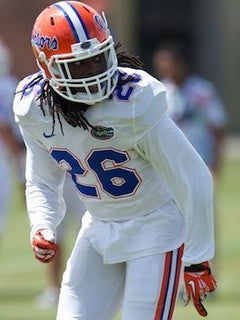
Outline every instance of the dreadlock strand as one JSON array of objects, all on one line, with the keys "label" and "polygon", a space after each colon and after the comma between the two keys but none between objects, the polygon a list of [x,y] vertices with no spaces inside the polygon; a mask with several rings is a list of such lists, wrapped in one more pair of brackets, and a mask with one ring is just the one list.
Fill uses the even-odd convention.
[{"label": "dreadlock strand", "polygon": [[127,52],[123,51],[117,52],[120,47],[122,46],[120,42],[117,42],[115,46],[115,49],[117,53],[118,65],[121,67],[128,67],[136,69],[143,69],[143,63],[139,57],[135,55],[133,55]]},{"label": "dreadlock strand", "polygon": [[[59,123],[62,135],[64,136],[63,126],[60,118],[60,114],[57,110],[56,112],[57,118]],[[54,126],[53,128],[53,134],[54,132]]]}]

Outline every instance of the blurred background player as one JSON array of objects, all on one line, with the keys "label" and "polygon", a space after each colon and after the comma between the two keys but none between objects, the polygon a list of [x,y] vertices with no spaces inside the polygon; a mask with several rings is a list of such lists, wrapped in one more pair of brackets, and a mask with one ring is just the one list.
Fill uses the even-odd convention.
[{"label": "blurred background player", "polygon": [[66,214],[64,219],[58,227],[57,230],[57,237],[59,245],[57,253],[55,259],[50,263],[45,265],[46,271],[46,278],[47,282],[46,286],[41,294],[37,298],[35,302],[38,309],[46,309],[57,306],[62,275],[63,271],[65,268],[65,264],[67,257],[66,251],[67,244],[66,246],[68,234],[72,238],[70,239],[74,239],[78,232],[81,226],[81,220],[83,215],[86,210],[84,205],[80,199],[75,191],[75,187],[69,175],[66,176],[63,192],[63,196],[65,201],[66,207]]},{"label": "blurred background player", "polygon": [[218,93],[214,84],[200,76],[192,73],[187,58],[185,48],[182,43],[174,42],[169,42],[159,46],[155,51],[153,57],[153,65],[156,76],[162,81],[167,89],[167,96],[169,104],[168,113],[181,129],[198,152],[213,174],[215,179],[219,172],[223,153],[223,144],[226,130],[227,116],[223,103]]},{"label": "blurred background player", "polygon": [[24,170],[23,162],[24,158],[23,154],[24,148],[20,136],[19,130],[14,120],[12,109],[12,104],[18,79],[11,74],[11,55],[9,50],[0,38],[0,236],[2,239],[6,217],[12,197],[13,191],[13,179],[15,175],[19,178],[19,181],[23,187],[23,174]]}]

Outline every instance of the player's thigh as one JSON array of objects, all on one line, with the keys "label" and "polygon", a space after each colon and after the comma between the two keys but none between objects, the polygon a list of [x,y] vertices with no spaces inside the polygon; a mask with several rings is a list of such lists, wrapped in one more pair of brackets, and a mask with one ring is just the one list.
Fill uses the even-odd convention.
[{"label": "player's thigh", "polygon": [[107,320],[112,320],[120,308],[122,300],[125,275],[125,264],[118,264],[108,265],[104,264],[101,256],[94,250],[86,239],[79,238],[78,241],[68,262],[66,271],[64,272],[59,302],[57,320],[94,320],[98,319]]},{"label": "player's thigh", "polygon": [[125,290],[122,313],[122,320],[152,320],[156,319],[160,320],[171,319],[177,295],[181,266],[182,248],[175,250],[167,253],[144,257],[127,262],[126,273],[126,277]]}]

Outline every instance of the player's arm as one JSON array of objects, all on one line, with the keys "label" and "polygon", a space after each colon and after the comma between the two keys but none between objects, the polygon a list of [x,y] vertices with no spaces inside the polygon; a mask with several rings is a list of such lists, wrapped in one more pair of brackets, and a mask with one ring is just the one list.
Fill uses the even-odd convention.
[{"label": "player's arm", "polygon": [[[208,261],[213,258],[214,252],[213,202],[213,184],[211,175],[207,167],[183,134],[168,116],[163,116],[159,123],[150,130],[138,143],[139,148],[145,156],[153,165],[157,173],[167,184],[178,206],[185,217],[186,225],[186,234],[185,249],[183,259],[183,263],[185,267],[185,280],[188,294],[193,300],[195,306],[200,314],[204,315],[201,303],[202,296],[215,290],[216,283],[212,276]],[[195,296],[190,290],[191,283],[195,283]],[[206,284],[205,290],[201,291],[201,283]],[[204,268],[202,270],[196,269],[196,266]]]},{"label": "player's arm", "polygon": [[139,147],[143,150],[145,156],[153,165],[160,178],[164,180],[169,188],[174,199],[185,218],[186,224],[186,241],[183,261],[186,265],[197,264],[212,259],[214,252],[214,237],[213,214],[213,183],[211,174],[203,161],[193,148],[180,130],[168,116],[163,116],[156,126],[138,142]]},{"label": "player's arm", "polygon": [[30,240],[36,258],[42,262],[50,262],[55,255],[57,249],[56,228],[63,218],[65,213],[65,203],[62,196],[63,185],[65,176],[65,172],[61,169],[43,146],[33,140],[30,136],[23,132],[23,136],[26,147],[26,202],[31,228]]},{"label": "player's arm", "polygon": [[[62,192],[65,173],[51,157],[48,151],[40,141],[35,137],[38,137],[38,130],[44,132],[42,117],[37,111],[38,109],[36,93],[40,88],[40,83],[38,83],[23,95],[23,89],[31,80],[30,76],[19,82],[16,89],[16,93],[13,104],[14,118],[20,129],[26,148],[26,170],[25,168],[26,192],[25,190],[27,209],[31,227],[30,240],[36,258],[43,262],[50,261],[54,256],[56,252],[56,228],[63,218],[65,213],[65,203],[62,196]],[[33,77],[37,77],[36,73]]]},{"label": "player's arm", "polygon": [[134,123],[135,133],[141,132],[141,136],[137,135],[135,147],[138,152],[150,162],[161,180],[165,181],[174,199],[185,218],[186,226],[186,236],[185,249],[183,259],[183,263],[187,265],[196,264],[211,260],[214,254],[214,235],[213,212],[213,181],[209,170],[182,132],[170,118],[166,113],[167,102],[166,101],[166,94],[164,90],[160,91],[143,101],[146,105],[144,112]]}]

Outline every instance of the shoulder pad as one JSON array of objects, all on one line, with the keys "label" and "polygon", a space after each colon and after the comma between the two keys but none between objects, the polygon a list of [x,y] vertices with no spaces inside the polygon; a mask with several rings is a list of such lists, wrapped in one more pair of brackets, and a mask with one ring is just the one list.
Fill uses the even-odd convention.
[{"label": "shoulder pad", "polygon": [[[143,136],[155,126],[166,112],[167,107],[166,96],[166,90],[163,84],[145,71],[128,68],[120,68],[121,72],[131,76],[135,74],[138,81],[131,81],[124,85],[117,88],[114,93],[115,97],[116,98],[110,101],[114,101],[114,108],[111,106],[112,114],[108,110],[108,114],[104,114],[104,119],[112,121],[115,123],[116,119],[119,125],[118,128],[119,131],[124,130],[124,133],[136,140]],[[122,102],[126,102],[123,108]],[[124,100],[125,95],[128,99]],[[125,94],[129,92],[128,96]]]},{"label": "shoulder pad", "polygon": [[137,86],[136,91],[133,102],[132,100],[134,111],[134,120],[136,126],[137,122],[140,126],[149,127],[153,127],[161,118],[165,113],[167,108],[166,95],[166,90],[164,85],[158,80],[146,72],[141,70],[138,70],[140,77],[141,75],[141,80],[138,87]]},{"label": "shoulder pad", "polygon": [[38,73],[35,74],[27,77],[20,81],[16,89],[16,92],[13,104],[13,110],[15,114],[16,115],[20,117],[26,116],[31,108],[32,105],[36,105],[36,100],[40,94],[42,81],[40,81],[27,88],[26,87],[37,77]]}]

